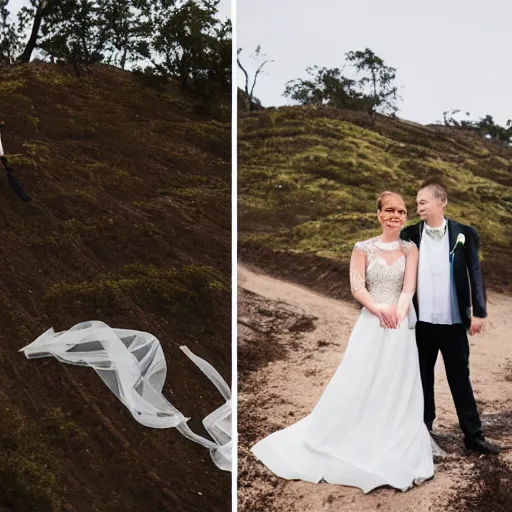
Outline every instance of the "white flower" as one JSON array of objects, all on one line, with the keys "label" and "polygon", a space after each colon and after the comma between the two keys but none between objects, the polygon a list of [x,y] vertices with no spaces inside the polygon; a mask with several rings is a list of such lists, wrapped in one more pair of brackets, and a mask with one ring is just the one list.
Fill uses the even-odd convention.
[{"label": "white flower", "polygon": [[465,236],[463,233],[459,233],[457,237],[455,245],[450,253],[451,256],[459,245],[463,246],[465,243]]}]

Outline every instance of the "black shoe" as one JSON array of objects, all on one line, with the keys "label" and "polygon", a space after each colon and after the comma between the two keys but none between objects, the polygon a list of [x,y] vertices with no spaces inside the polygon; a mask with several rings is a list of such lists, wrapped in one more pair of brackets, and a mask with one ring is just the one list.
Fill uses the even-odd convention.
[{"label": "black shoe", "polygon": [[431,433],[433,432],[433,422],[427,422],[426,424],[427,430],[428,430],[430,434]]},{"label": "black shoe", "polygon": [[489,442],[483,437],[479,438],[469,439],[464,439],[464,442],[467,448],[470,450],[478,452],[482,454],[498,454],[502,451],[500,447]]}]

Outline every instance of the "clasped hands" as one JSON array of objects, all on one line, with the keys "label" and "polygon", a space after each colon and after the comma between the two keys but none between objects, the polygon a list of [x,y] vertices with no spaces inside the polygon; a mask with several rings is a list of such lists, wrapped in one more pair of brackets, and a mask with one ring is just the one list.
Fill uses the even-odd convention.
[{"label": "clasped hands", "polygon": [[399,328],[401,323],[406,316],[407,312],[399,311],[397,305],[387,304],[377,304],[375,315],[379,318],[381,326],[382,327],[391,329],[395,329]]}]

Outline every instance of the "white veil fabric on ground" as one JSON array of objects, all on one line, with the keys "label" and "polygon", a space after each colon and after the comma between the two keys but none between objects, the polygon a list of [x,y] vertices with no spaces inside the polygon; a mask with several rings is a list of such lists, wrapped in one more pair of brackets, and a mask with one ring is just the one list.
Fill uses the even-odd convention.
[{"label": "white veil fabric on ground", "polygon": [[187,424],[188,419],[169,402],[162,394],[163,387],[167,372],[166,360],[159,340],[150,333],[133,330],[112,328],[100,321],[90,321],[77,324],[67,331],[57,333],[51,328],[33,342],[21,349],[28,359],[52,356],[65,363],[92,367],[108,387],[127,408],[135,419],[144,426],[155,428],[176,428],[183,436],[209,449],[214,463],[222,470],[231,471],[232,426],[231,421],[231,392],[229,386],[216,370],[208,362],[193,354],[186,346],[179,347],[214,384],[227,402],[203,419],[203,425],[214,441],[207,439],[192,432]]},{"label": "white veil fabric on ground", "polygon": [[430,437],[431,441],[432,453],[434,457],[442,458],[447,457],[448,454],[437,444],[431,435]]}]

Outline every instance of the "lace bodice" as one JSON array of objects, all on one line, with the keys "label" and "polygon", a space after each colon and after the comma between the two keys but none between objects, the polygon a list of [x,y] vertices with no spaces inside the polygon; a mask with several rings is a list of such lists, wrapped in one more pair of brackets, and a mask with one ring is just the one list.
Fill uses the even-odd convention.
[{"label": "lace bodice", "polygon": [[402,291],[411,292],[415,287],[415,282],[409,282],[406,278],[406,267],[407,259],[413,243],[400,240],[395,242],[387,243],[380,242],[377,237],[366,241],[356,243],[351,263],[350,276],[352,292],[355,293],[365,287],[375,302],[389,304],[397,304]]}]

